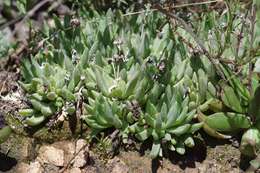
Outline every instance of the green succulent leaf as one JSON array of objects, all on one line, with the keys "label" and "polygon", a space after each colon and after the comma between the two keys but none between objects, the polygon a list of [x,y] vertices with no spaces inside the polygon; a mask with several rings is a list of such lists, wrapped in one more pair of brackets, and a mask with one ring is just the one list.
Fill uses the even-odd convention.
[{"label": "green succulent leaf", "polygon": [[10,126],[6,126],[0,129],[0,144],[6,141],[12,132],[12,130]]},{"label": "green succulent leaf", "polygon": [[208,79],[205,73],[202,69],[199,69],[198,72],[198,78],[199,94],[198,92],[199,96],[199,100],[200,98],[199,102],[202,103],[206,98],[206,93],[208,86]]},{"label": "green succulent leaf", "polygon": [[148,114],[153,117],[155,117],[156,113],[157,115],[157,110],[155,106],[150,102],[150,100],[147,101],[146,110],[147,114]]},{"label": "green succulent leaf", "polygon": [[22,116],[27,117],[32,116],[35,112],[35,110],[33,109],[21,109],[21,111],[20,109],[18,113]]},{"label": "green succulent leaf", "polygon": [[177,143],[176,148],[176,152],[181,155],[184,155],[186,151],[185,148],[184,143]]},{"label": "green succulent leaf", "polygon": [[249,106],[249,110],[248,111],[249,115],[257,121],[260,120],[260,101],[259,103],[260,97],[260,85],[258,88],[257,86],[256,92],[255,90],[254,96],[250,102]]},{"label": "green succulent leaf", "polygon": [[168,128],[174,125],[176,120],[178,117],[179,112],[180,108],[178,102],[175,102],[170,108],[169,113],[168,111],[167,118],[166,127]]},{"label": "green succulent leaf", "polygon": [[235,74],[233,74],[231,70],[228,66],[229,65],[223,64],[220,65],[220,66],[222,70],[226,77],[233,89],[235,89],[235,92],[240,94],[238,95],[245,100],[248,101],[249,101],[250,97],[250,94],[247,88],[241,83],[240,79],[235,76]]},{"label": "green succulent leaf", "polygon": [[239,113],[243,113],[244,111],[242,107],[241,106],[240,101],[234,91],[232,87],[226,85],[223,89],[224,91],[221,97],[222,97],[222,99],[225,105],[232,109],[233,110]]},{"label": "green succulent leaf", "polygon": [[30,117],[28,117],[25,121],[25,123],[30,126],[35,126],[39,125],[45,120],[45,116],[41,115],[34,115]]},{"label": "green succulent leaf", "polygon": [[73,93],[69,90],[67,88],[63,87],[61,90],[60,96],[64,98],[65,99],[70,102],[74,102],[76,98],[75,97]]},{"label": "green succulent leaf", "polygon": [[190,130],[189,128],[189,133],[193,134],[194,133],[199,130],[199,129],[203,127],[203,122],[198,123],[192,124]]},{"label": "green succulent leaf", "polygon": [[190,136],[186,138],[184,142],[184,143],[186,146],[191,148],[195,146],[195,143],[192,137],[191,138]]},{"label": "green succulent leaf", "polygon": [[152,132],[151,129],[143,129],[143,130],[137,133],[136,135],[137,139],[141,140],[139,141],[144,141],[150,137]]},{"label": "green succulent leaf", "polygon": [[94,72],[96,77],[96,81],[98,86],[104,95],[108,96],[109,94],[109,88],[113,87],[113,79],[107,75],[106,76],[102,69],[98,66],[93,66],[92,68]]},{"label": "green succulent leaf", "polygon": [[179,126],[175,128],[169,129],[168,132],[172,134],[174,134],[178,136],[180,136],[188,132],[191,126],[190,124],[186,124]]},{"label": "green succulent leaf", "polygon": [[256,156],[258,151],[260,150],[260,133],[259,129],[255,128],[249,128],[243,135],[241,141],[240,150],[244,155],[252,157]]},{"label": "green succulent leaf", "polygon": [[150,156],[152,159],[156,158],[159,154],[160,153],[161,145],[159,142],[155,142],[155,144],[154,142],[151,150],[150,155]]},{"label": "green succulent leaf", "polygon": [[33,57],[31,60],[31,61],[32,64],[31,69],[34,76],[35,77],[43,77],[43,71],[41,67],[38,63]]},{"label": "green succulent leaf", "polygon": [[246,116],[247,115],[242,114],[227,112],[228,113],[219,112],[206,117],[205,123],[210,127],[218,131],[223,132],[232,132],[237,130],[249,128],[251,126],[251,122],[250,121]]},{"label": "green succulent leaf", "polygon": [[160,115],[159,115],[162,121],[162,122],[166,122],[167,120],[167,106],[164,102],[161,109]]},{"label": "green succulent leaf", "polygon": [[124,95],[125,99],[126,98],[133,94],[134,89],[135,89],[140,75],[140,71],[138,69],[131,77],[126,85],[126,89]]}]

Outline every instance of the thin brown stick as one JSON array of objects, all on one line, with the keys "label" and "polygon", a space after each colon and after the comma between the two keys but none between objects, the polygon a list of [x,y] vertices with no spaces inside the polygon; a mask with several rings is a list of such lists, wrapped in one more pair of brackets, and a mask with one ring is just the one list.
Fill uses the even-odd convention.
[{"label": "thin brown stick", "polygon": [[59,171],[59,173],[64,173],[69,167],[72,163],[73,161],[76,157],[77,156],[78,156],[80,152],[84,150],[89,144],[88,143],[84,145],[79,149],[80,150],[73,155],[73,156],[68,162],[64,168]]},{"label": "thin brown stick", "polygon": [[[237,59],[239,56],[239,52],[241,43],[243,36],[244,29],[246,21],[246,20],[242,23],[242,24],[240,32],[237,39],[236,54]],[[245,15],[245,20],[247,17],[248,13],[248,9]]]},{"label": "thin brown stick", "polygon": [[49,2],[51,2],[54,0],[43,0],[41,1],[35,5],[32,9],[28,11],[25,15],[21,16],[18,17],[6,23],[1,26],[0,25],[0,30],[1,30],[20,21],[20,22],[24,22],[25,21],[29,18],[30,18],[34,15],[37,10],[38,10],[43,6]]},{"label": "thin brown stick", "polygon": [[[183,8],[192,6],[196,6],[209,4],[218,2],[222,2],[224,0],[213,0],[209,1],[200,2],[190,3],[178,5],[174,5],[176,6],[171,7],[172,9]],[[128,13],[121,16],[127,16],[140,14],[148,12],[151,12],[158,11],[158,9],[153,9],[149,10],[145,10],[134,12]]]},{"label": "thin brown stick", "polygon": [[21,22],[23,22],[29,18],[30,18],[34,15],[37,10],[38,10],[43,6],[49,2],[51,2],[54,0],[43,0],[41,1],[30,10],[29,10],[23,18]]},{"label": "thin brown stick", "polygon": [[176,15],[170,12],[165,9],[159,4],[155,4],[154,7],[164,14],[169,17],[175,20],[182,26],[184,30],[190,34],[198,45],[202,51],[203,53],[209,60],[214,66],[216,68],[217,72],[221,77],[221,78],[225,79],[225,76],[218,64],[219,63],[219,59],[217,59],[209,53],[205,46],[204,45],[202,40],[198,37],[196,35],[193,31],[188,25],[185,21]]},{"label": "thin brown stick", "polygon": [[0,26],[0,30],[3,30],[5,28],[15,24],[16,23],[20,21],[23,17],[24,16],[20,16],[7,22]]},{"label": "thin brown stick", "polygon": [[[256,15],[256,5],[253,3],[252,2],[251,15],[250,21],[251,23],[250,40],[250,49],[251,51],[253,49],[253,45],[255,37],[254,38],[255,31]],[[253,66],[252,62],[249,62],[249,69],[248,82],[250,94],[253,95],[252,79],[253,73]],[[251,58],[252,54],[250,50],[250,54],[249,56],[250,56]]]}]

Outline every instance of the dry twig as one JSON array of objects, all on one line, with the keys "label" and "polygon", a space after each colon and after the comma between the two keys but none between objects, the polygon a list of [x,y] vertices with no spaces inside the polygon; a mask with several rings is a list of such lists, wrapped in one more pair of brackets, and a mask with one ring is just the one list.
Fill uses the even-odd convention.
[{"label": "dry twig", "polygon": [[72,163],[76,157],[77,156],[81,153],[80,152],[84,150],[88,145],[89,144],[86,144],[84,145],[80,148],[78,152],[75,153],[73,157],[69,160],[65,167],[58,172],[60,173],[64,173],[69,167]]},{"label": "dry twig", "polygon": [[5,29],[3,28],[9,27],[9,26],[19,22],[20,21],[21,23],[32,17],[35,13],[35,12],[41,8],[41,7],[50,2],[53,2],[53,0],[43,0],[41,1],[35,5],[32,9],[28,11],[25,15],[21,16],[18,17],[0,26],[0,30]]},{"label": "dry twig", "polygon": [[225,76],[222,71],[218,64],[220,60],[210,54],[204,45],[202,40],[198,37],[197,36],[186,22],[182,19],[176,15],[163,8],[160,4],[155,4],[154,7],[164,14],[169,17],[173,19],[182,26],[185,31],[191,35],[202,51],[203,53],[209,60],[214,66],[216,68],[217,72],[221,77],[221,78],[225,79]]},{"label": "dry twig", "polygon": [[[213,0],[209,1],[200,2],[190,3],[178,5],[174,5],[176,6],[171,7],[171,9],[184,8],[188,7],[193,6],[205,5],[219,2],[221,2],[224,0]],[[158,9],[153,9],[149,10],[145,10],[134,12],[128,13],[123,15],[123,16],[127,16],[140,14],[148,12],[151,12],[158,11]]]}]

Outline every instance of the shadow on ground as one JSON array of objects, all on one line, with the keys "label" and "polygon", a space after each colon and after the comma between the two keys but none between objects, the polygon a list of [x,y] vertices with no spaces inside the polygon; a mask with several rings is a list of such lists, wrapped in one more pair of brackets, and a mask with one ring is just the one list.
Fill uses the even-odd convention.
[{"label": "shadow on ground", "polygon": [[17,162],[17,160],[15,158],[9,157],[5,154],[4,153],[0,153],[0,164],[1,162],[0,167],[0,172],[5,172],[10,170],[16,166]]}]

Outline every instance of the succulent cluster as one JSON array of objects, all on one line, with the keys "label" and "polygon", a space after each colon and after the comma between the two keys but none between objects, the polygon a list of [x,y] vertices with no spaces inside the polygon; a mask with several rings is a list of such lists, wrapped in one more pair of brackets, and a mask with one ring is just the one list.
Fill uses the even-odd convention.
[{"label": "succulent cluster", "polygon": [[[56,25],[61,30],[57,39],[47,44],[48,52],[41,51],[33,58],[23,61],[22,68],[23,79],[20,83],[26,93],[31,108],[19,110],[20,114],[25,117],[24,123],[30,126],[36,126],[48,121],[50,117],[60,114],[68,116],[75,114],[79,98],[83,96],[83,112],[81,117],[93,131],[94,135],[109,128],[120,130],[119,136],[127,143],[129,136],[135,137],[142,142],[150,138],[154,141],[151,153],[152,157],[162,156],[162,148],[166,147],[181,154],[185,154],[185,146],[194,147],[193,135],[204,123],[194,123],[193,119],[196,114],[196,106],[204,101],[197,92],[207,88],[201,85],[197,86],[197,82],[202,79],[196,77],[197,73],[191,66],[189,61],[185,60],[174,49],[176,43],[171,39],[172,35],[171,27],[167,23],[159,33],[155,33],[156,24],[149,25],[150,18],[154,17],[160,20],[164,19],[155,15],[150,17],[145,16],[137,18],[133,21],[140,24],[142,30],[128,26],[123,27],[120,19],[111,26],[107,23],[112,19],[107,16],[114,14],[109,11],[106,17],[101,17],[98,24],[88,22],[85,27],[86,33],[79,32],[78,28],[72,28],[71,33],[66,30],[66,16],[63,24],[55,18]],[[200,68],[197,75],[204,78],[204,71]],[[71,41],[77,49],[66,43]],[[203,83],[209,85],[206,77]],[[58,50],[65,47],[64,51]],[[142,21],[147,22],[142,25]]]},{"label": "succulent cluster", "polygon": [[189,98],[188,96],[184,98],[180,95],[176,89],[167,85],[165,93],[161,95],[157,103],[153,103],[148,100],[143,117],[143,122],[140,122],[132,131],[136,133],[137,139],[143,141],[151,136],[154,142],[151,153],[152,157],[162,156],[162,148],[166,147],[167,148],[180,154],[185,154],[185,146],[190,147],[194,147],[195,144],[192,135],[198,130],[202,127],[203,123],[192,123],[191,121],[195,115],[196,111],[194,110],[189,112],[188,104],[189,102]]},{"label": "succulent cluster", "polygon": [[[205,56],[196,48],[194,41],[186,31],[179,27],[173,26],[162,16],[157,12],[124,17],[119,10],[114,12],[108,10],[107,15],[101,15],[95,12],[85,16],[85,23],[72,24],[70,16],[65,16],[62,23],[58,18],[54,18],[57,30],[51,28],[46,30],[46,38],[42,49],[33,57],[24,60],[22,66],[23,79],[20,83],[26,92],[31,108],[20,110],[20,114],[25,116],[24,123],[30,126],[36,126],[48,121],[51,116],[61,114],[68,116],[75,114],[79,108],[78,103],[82,101],[82,111],[80,116],[91,129],[94,136],[107,129],[118,130],[120,134],[116,137],[123,139],[124,144],[128,142],[129,137],[134,137],[141,142],[152,138],[153,142],[151,153],[152,158],[163,155],[165,148],[184,155],[186,147],[195,147],[194,135],[202,126],[206,133],[214,137],[222,139],[231,138],[232,134],[243,129],[249,130],[242,136],[241,149],[244,154],[255,155],[259,150],[259,128],[260,117],[258,100],[259,96],[259,77],[253,73],[249,88],[238,76],[232,71],[234,67],[217,60],[214,65],[209,57]],[[205,42],[207,54],[218,54],[212,57],[229,57],[231,51],[227,45],[233,46],[230,39],[225,40],[225,45],[218,39],[224,37],[230,37],[231,31],[219,28],[219,23],[233,18],[225,14],[218,22],[209,24],[203,23],[203,32],[211,30],[219,31],[211,34],[212,38]],[[218,14],[213,13],[209,18],[213,18]],[[198,34],[203,38],[206,36]],[[245,76],[244,72],[240,73]]]},{"label": "succulent cluster", "polygon": [[[64,111],[68,114],[73,114],[75,111],[75,106],[76,98],[75,94],[78,90],[80,83],[80,75],[79,71],[75,70],[69,72],[65,69],[71,67],[67,67],[63,68],[60,66],[55,64],[51,64],[47,62],[40,65],[33,59],[31,59],[31,63],[28,61],[24,61],[23,66],[23,74],[26,80],[24,82],[20,82],[22,88],[26,91],[28,99],[32,106],[32,108],[19,110],[19,112],[22,116],[26,117],[25,121],[27,125],[32,126],[37,126],[56,113]],[[74,64],[69,64],[72,66]]]}]

